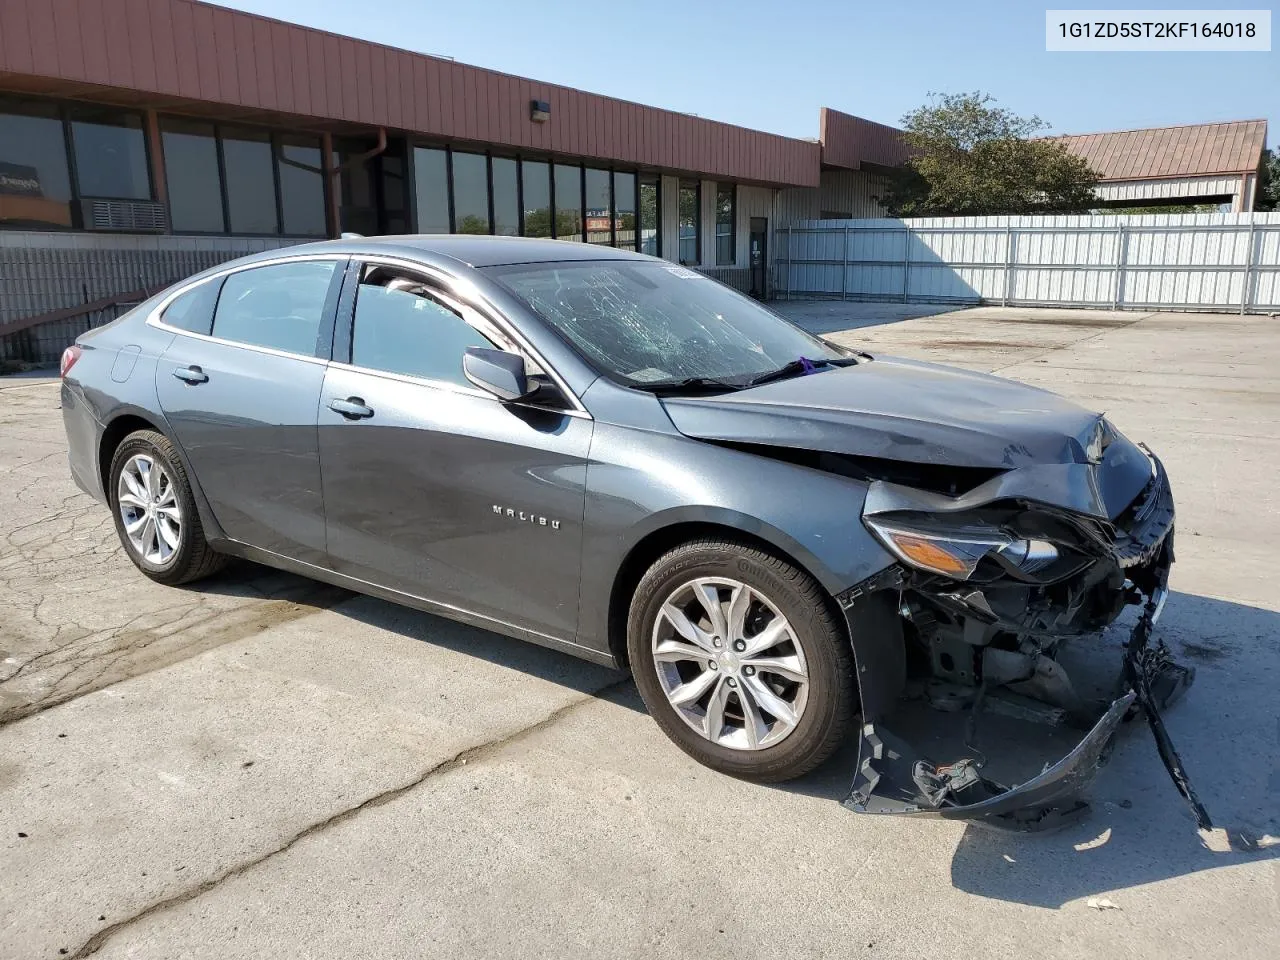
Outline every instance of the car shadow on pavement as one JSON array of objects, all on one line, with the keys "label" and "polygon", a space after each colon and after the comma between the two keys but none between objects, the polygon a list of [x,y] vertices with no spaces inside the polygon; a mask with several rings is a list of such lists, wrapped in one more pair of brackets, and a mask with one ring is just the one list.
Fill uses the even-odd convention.
[{"label": "car shadow on pavement", "polygon": [[[1104,895],[1122,909],[1125,888],[1280,855],[1280,815],[1280,629],[1280,614],[1246,605],[1183,593],[1172,593],[1157,632],[1178,659],[1197,668],[1197,679],[1187,695],[1166,713],[1167,726],[1197,792],[1219,830],[1207,847],[1159,758],[1151,734],[1141,718],[1122,727],[1110,762],[1102,769],[1091,793],[1092,810],[1082,821],[1052,834],[1010,834],[968,824],[952,857],[951,876],[954,887],[980,896],[1054,909],[1079,898]],[[850,743],[818,771],[781,788],[841,801],[848,793],[856,763],[856,744]],[[1103,638],[1119,661],[1121,631],[1110,631]],[[1262,846],[1242,850],[1241,836]],[[988,746],[985,726],[978,746]],[[931,757],[940,763],[955,757]]]}]

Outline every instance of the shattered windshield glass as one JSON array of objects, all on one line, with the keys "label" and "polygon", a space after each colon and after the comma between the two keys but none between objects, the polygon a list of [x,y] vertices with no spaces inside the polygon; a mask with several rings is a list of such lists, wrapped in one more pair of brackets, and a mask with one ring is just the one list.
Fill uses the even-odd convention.
[{"label": "shattered windshield glass", "polygon": [[804,358],[811,361],[845,360],[849,354],[796,328],[760,304],[696,272],[674,264],[640,261],[578,261],[521,264],[488,269],[495,279],[523,301],[602,371],[635,386],[649,387],[692,380],[715,381],[739,386]]}]

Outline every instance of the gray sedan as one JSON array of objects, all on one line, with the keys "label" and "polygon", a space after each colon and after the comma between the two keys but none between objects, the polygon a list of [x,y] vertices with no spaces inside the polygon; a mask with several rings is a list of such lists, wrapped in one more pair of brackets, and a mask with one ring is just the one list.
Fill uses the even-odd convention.
[{"label": "gray sedan", "polygon": [[[655,721],[681,748],[715,770],[759,781],[787,781],[823,763],[846,737],[858,737],[860,757],[848,805],[855,810],[983,819],[1006,827],[1042,826],[1074,811],[1122,716],[1142,707],[1160,737],[1159,712],[1192,678],[1150,640],[1172,559],[1173,500],[1159,459],[1122,436],[1104,418],[1037,389],[975,373],[847,350],[800,331],[763,306],[691,270],[651,257],[555,241],[452,236],[356,239],[299,246],[226,264],[184,281],[70,347],[63,358],[63,403],[72,472],[81,487],[110,506],[125,551],[146,577],[172,585],[212,575],[231,557],[247,558],[630,670]],[[1078,748],[1012,789],[987,776],[979,756],[934,764],[892,733],[906,693],[923,691],[933,708],[977,712],[1007,696],[1035,702],[1049,723],[1074,722],[1085,732]],[[1124,656],[1121,693],[1098,701],[1078,692],[1056,657],[1064,639],[1104,628],[1131,602],[1143,612]]]}]

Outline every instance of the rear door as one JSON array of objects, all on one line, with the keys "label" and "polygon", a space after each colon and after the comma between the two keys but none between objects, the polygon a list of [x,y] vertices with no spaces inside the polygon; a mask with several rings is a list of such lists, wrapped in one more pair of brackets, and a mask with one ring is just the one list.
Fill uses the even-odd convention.
[{"label": "rear door", "polygon": [[347,258],[322,257],[297,259],[240,270],[196,288],[172,302],[158,322],[178,333],[157,367],[158,399],[222,529],[234,540],[314,564],[325,563],[325,533],[317,437],[316,412],[332,338],[333,318]]},{"label": "rear door", "polygon": [[502,403],[471,385],[462,374],[462,356],[468,345],[520,350],[497,326],[420,275],[390,265],[365,265],[356,290],[351,333],[339,329],[334,359],[325,377],[319,412],[319,439],[331,566],[336,570],[471,613],[560,639],[572,639],[576,632],[586,460],[594,423],[575,410]]}]

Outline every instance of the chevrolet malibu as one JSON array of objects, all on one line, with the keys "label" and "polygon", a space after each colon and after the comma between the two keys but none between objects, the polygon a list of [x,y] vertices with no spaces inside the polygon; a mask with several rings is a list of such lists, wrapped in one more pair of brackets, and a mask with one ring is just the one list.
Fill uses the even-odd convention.
[{"label": "chevrolet malibu", "polygon": [[[847,805],[856,810],[977,819],[1015,828],[1041,827],[1084,807],[1080,796],[1126,714],[1145,710],[1170,772],[1183,773],[1156,711],[1189,684],[1191,674],[1148,638],[1162,605],[1172,555],[1173,501],[1161,462],[1096,415],[1039,389],[976,373],[845,349],[801,331],[763,306],[692,270],[638,254],[549,240],[450,236],[351,239],[298,246],[224,264],[180,283],[69,347],[62,360],[62,402],[75,482],[109,507],[126,554],[146,577],[175,586],[209,576],[238,556],[630,670],[653,719],[678,746],[714,770],[760,782],[794,779],[826,760],[845,738],[858,738],[859,759]],[[1051,725],[1078,725],[1084,737],[1068,756],[1014,787],[984,772],[981,753],[935,764],[894,734],[889,723],[911,690],[939,711],[979,712],[1005,696]],[[1064,640],[1108,626],[1131,603],[1142,611],[1120,663],[1118,695],[1097,701],[1080,692],[1056,657]]]}]

